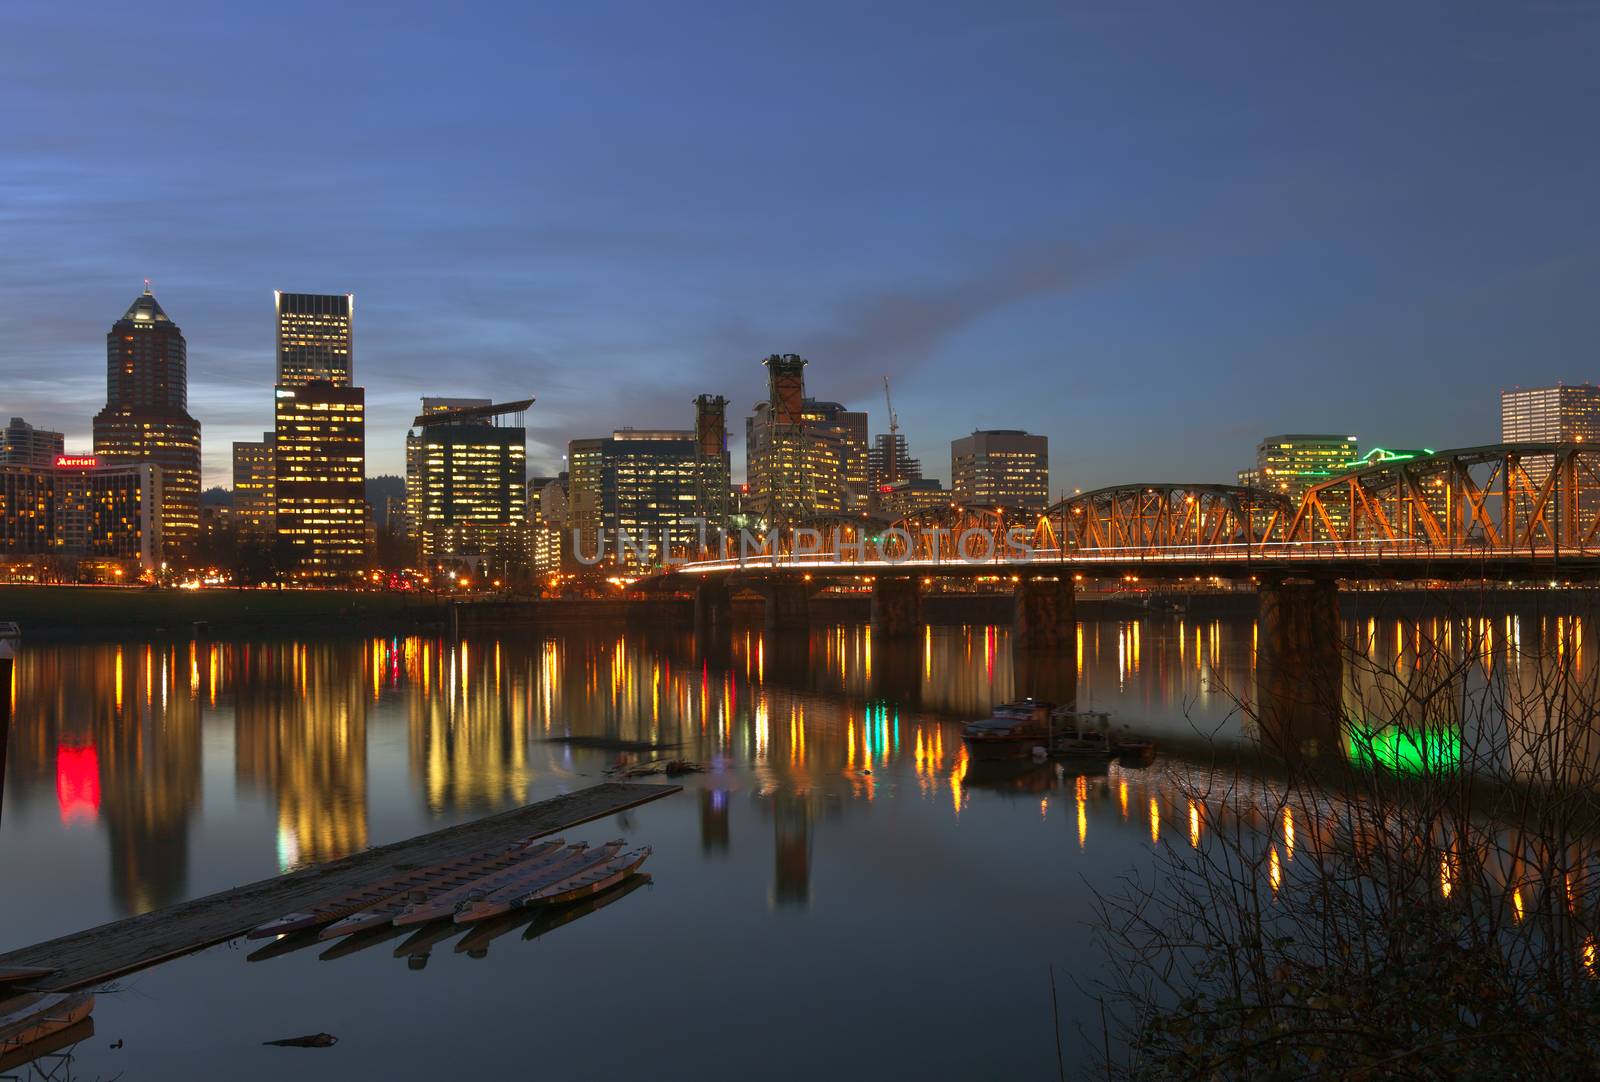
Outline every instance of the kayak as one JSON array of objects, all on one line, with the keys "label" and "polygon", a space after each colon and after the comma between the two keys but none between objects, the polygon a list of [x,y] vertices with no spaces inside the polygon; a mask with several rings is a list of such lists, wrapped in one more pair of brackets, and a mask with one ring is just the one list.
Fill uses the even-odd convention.
[{"label": "kayak", "polygon": [[624,843],[617,839],[583,855],[578,861],[535,872],[525,877],[508,882],[498,889],[463,899],[455,912],[454,919],[456,923],[471,923],[504,913],[518,905],[519,899],[613,861]]},{"label": "kayak", "polygon": [[404,907],[394,918],[396,926],[403,927],[452,918],[462,903],[546,872],[572,867],[587,859],[590,853],[586,843],[579,843],[533,861],[529,861],[458,885],[450,890]]}]

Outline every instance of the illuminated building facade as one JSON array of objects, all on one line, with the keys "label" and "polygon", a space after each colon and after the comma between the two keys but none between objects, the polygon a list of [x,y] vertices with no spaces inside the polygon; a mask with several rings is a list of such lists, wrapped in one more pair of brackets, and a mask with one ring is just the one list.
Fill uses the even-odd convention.
[{"label": "illuminated building facade", "polygon": [[568,505],[565,475],[558,477],[534,477],[529,479],[526,486],[528,529],[527,556],[530,568],[537,573],[559,570],[562,560],[564,530],[566,526]]},{"label": "illuminated building facade", "polygon": [[[1285,434],[1266,437],[1258,446],[1255,467],[1253,472],[1254,486],[1285,494],[1292,502],[1298,502],[1307,488],[1327,480],[1346,469],[1359,455],[1359,442],[1356,436],[1325,434]],[[1241,471],[1241,484],[1247,471]]]},{"label": "illuminated building facade", "polygon": [[803,417],[806,434],[830,443],[838,463],[838,479],[835,493],[823,489],[821,493],[830,509],[848,512],[867,511],[871,500],[870,457],[868,442],[868,416],[866,412],[846,410],[840,403],[805,399]]},{"label": "illuminated building facade", "polygon": [[[491,559],[514,565],[525,563],[527,508],[525,430],[523,415],[533,399],[495,405],[487,401],[423,399],[424,412],[415,418],[409,439],[415,440],[416,489],[420,495],[416,523],[421,560],[426,564]],[[468,401],[475,404],[438,407],[441,401]]]},{"label": "illuminated building facade", "polygon": [[233,508],[235,521],[241,530],[258,534],[269,534],[275,531],[275,494],[273,446],[274,433],[268,432],[257,442],[236,441],[233,445]]},{"label": "illuminated building facade", "polygon": [[[407,431],[405,449],[405,508],[403,535],[414,541],[419,540],[418,525],[421,521],[423,502],[422,478],[423,474],[422,448],[424,435],[418,430],[412,429]],[[486,398],[452,398],[425,396],[421,399],[423,415],[455,409],[479,408],[491,405],[493,400]]]},{"label": "illuminated building facade", "polygon": [[979,430],[951,442],[952,497],[956,502],[985,506],[1000,506],[1043,512],[1048,502],[1048,438],[1018,430]]},{"label": "illuminated building facade", "polygon": [[0,448],[0,465],[51,466],[56,457],[64,453],[64,437],[62,433],[35,428],[20,417],[13,417],[4,431],[3,444]]},{"label": "illuminated building facade", "polygon": [[0,548],[6,557],[60,557],[73,561],[107,561],[134,571],[155,571],[162,559],[163,506],[160,469],[147,463],[104,462],[96,456],[59,455],[51,466],[0,466]]},{"label": "illuminated building facade", "polygon": [[107,334],[107,404],[93,419],[94,454],[106,465],[148,463],[160,469],[162,540],[169,556],[187,551],[198,536],[201,475],[201,426],[187,411],[186,340],[155,299],[148,287],[138,296]]},{"label": "illuminated building facade", "polygon": [[886,486],[887,491],[880,492],[879,504],[882,515],[894,518],[905,517],[920,511],[948,506],[953,494],[945,489],[937,478],[914,478]]},{"label": "illuminated building facade", "polygon": [[[1504,391],[1501,395],[1501,442],[1561,442],[1590,443],[1600,441],[1600,387],[1586,384]],[[1524,460],[1524,466],[1534,484],[1543,484],[1551,468],[1550,456],[1533,456]]]},{"label": "illuminated building facade", "polygon": [[277,386],[292,387],[323,380],[338,386],[351,386],[353,379],[353,294],[324,295],[276,291],[275,303]]},{"label": "illuminated building facade", "polygon": [[277,536],[294,546],[296,577],[313,580],[330,580],[348,577],[362,569],[367,549],[364,437],[365,426],[364,389],[315,380],[299,386],[277,386],[274,440],[274,495]]},{"label": "illuminated building facade", "polygon": [[805,398],[804,358],[791,354],[769,356],[764,362],[769,374],[769,399],[756,405],[746,424],[747,479],[749,488],[745,508],[770,526],[781,527],[818,516],[866,509],[870,499],[866,413],[845,410],[840,404]]},{"label": "illuminated building facade", "polygon": [[616,430],[610,438],[571,440],[568,452],[569,478],[568,487],[570,523],[579,536],[580,553],[592,556],[603,542],[608,563],[618,556],[617,537],[625,534],[641,546],[648,537],[650,550],[644,559],[623,552],[620,563],[662,562],[662,543],[684,550],[698,546],[701,531],[697,522],[697,443],[695,430]]}]

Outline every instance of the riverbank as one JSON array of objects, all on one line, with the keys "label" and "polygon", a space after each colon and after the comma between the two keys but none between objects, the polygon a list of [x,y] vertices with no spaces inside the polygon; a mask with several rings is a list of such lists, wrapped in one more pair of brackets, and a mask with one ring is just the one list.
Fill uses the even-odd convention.
[{"label": "riverbank", "polygon": [[215,589],[193,590],[75,586],[0,585],[0,620],[15,621],[28,639],[97,639],[134,633],[144,635],[191,635],[199,622],[213,635],[241,635],[268,633],[313,636],[325,633],[412,633],[422,630],[443,630],[448,624],[448,600],[430,595],[372,591]]}]

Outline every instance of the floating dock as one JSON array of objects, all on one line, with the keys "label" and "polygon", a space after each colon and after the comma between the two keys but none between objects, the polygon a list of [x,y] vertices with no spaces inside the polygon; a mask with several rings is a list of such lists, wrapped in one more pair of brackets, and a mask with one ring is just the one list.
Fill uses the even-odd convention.
[{"label": "floating dock", "polygon": [[91,986],[161,962],[242,936],[257,925],[314,901],[411,868],[437,863],[457,854],[520,838],[549,835],[600,819],[680,791],[679,785],[605,783],[272,878],[110,923],[0,955],[0,966],[48,967],[55,972],[31,986],[47,991],[67,991]]}]

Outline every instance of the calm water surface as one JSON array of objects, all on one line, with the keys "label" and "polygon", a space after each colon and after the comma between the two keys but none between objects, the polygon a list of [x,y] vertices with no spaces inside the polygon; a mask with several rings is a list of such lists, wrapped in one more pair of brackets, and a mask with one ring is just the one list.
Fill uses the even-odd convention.
[{"label": "calm water surface", "polygon": [[[1200,829],[1159,763],[1083,777],[1056,767],[998,771],[966,760],[958,724],[1021,692],[1049,697],[1076,684],[1079,703],[1108,709],[1173,747],[1198,732],[1247,737],[1234,698],[1253,694],[1254,622],[1157,619],[1081,623],[1076,667],[1014,661],[1008,628],[930,628],[922,639],[888,648],[860,626],[818,630],[786,641],[744,631],[707,658],[685,636],[575,635],[451,641],[429,638],[27,645],[20,660],[0,831],[0,948],[19,946],[602,781],[619,754],[569,748],[548,738],[571,733],[677,741],[710,771],[683,779],[685,792],[568,833],[569,840],[625,837],[654,847],[651,885],[533,942],[510,933],[473,958],[441,944],[421,971],[392,956],[393,942],[329,962],[312,950],[247,964],[247,946],[227,945],[127,978],[97,1000],[95,1037],[79,1045],[70,1076],[144,1078],[560,1077],[1055,1076],[1049,966],[1062,975],[1063,1033],[1077,1062],[1100,1023],[1071,981],[1095,978],[1090,891],[1150,862],[1152,845]],[[261,1041],[323,1030],[341,1038],[332,1050],[267,1049]]]}]

